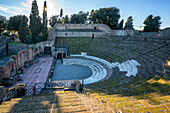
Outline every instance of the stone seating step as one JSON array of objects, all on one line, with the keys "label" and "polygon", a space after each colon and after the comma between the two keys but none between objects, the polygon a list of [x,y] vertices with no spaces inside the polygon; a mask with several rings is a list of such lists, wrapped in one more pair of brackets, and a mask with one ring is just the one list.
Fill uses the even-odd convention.
[{"label": "stone seating step", "polygon": [[69,65],[73,64],[84,65],[88,67],[92,70],[92,76],[86,79],[85,79],[84,83],[87,84],[96,82],[103,79],[107,74],[107,70],[100,64],[96,62],[88,60],[78,59],[64,59],[64,65]]}]

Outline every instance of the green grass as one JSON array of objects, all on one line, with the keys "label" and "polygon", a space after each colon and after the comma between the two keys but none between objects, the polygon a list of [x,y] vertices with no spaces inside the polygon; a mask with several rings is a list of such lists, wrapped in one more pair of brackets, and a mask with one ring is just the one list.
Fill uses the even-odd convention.
[{"label": "green grass", "polygon": [[7,44],[23,44],[25,43],[19,42],[10,42]]},{"label": "green grass", "polygon": [[[69,38],[92,38],[90,37],[66,37]],[[58,38],[67,38],[65,37],[55,37]]]},{"label": "green grass", "polygon": [[2,56],[1,55],[0,60],[7,59],[12,55],[4,55],[6,56]]}]

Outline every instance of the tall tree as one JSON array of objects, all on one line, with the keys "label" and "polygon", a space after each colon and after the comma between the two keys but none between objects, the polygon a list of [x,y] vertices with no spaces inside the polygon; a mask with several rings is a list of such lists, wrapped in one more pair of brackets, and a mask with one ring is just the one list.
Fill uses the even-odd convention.
[{"label": "tall tree", "polygon": [[47,14],[47,4],[45,0],[44,4],[43,13],[43,28],[42,32],[43,36],[44,40],[43,38],[44,41],[47,40],[47,29],[48,31],[47,26],[47,21],[48,23]]},{"label": "tall tree", "polygon": [[0,14],[0,35],[1,37],[1,33],[6,29],[7,23],[7,18],[5,16],[1,16]]},{"label": "tall tree", "polygon": [[89,13],[87,11],[86,13],[82,11],[81,11],[77,14],[75,14],[71,15],[70,19],[70,23],[75,24],[85,24],[87,21],[87,17]]},{"label": "tall tree", "polygon": [[124,20],[122,19],[120,23],[119,24],[119,29],[123,29]]},{"label": "tall tree", "polygon": [[7,29],[9,30],[13,30],[18,31],[21,19],[22,19],[23,15],[16,15],[18,16],[13,16],[9,18]]},{"label": "tall tree", "polygon": [[59,19],[59,15],[55,15],[55,16],[50,17],[49,23],[51,27],[55,27],[53,26],[57,23],[61,23],[61,20]]},{"label": "tall tree", "polygon": [[60,19],[63,15],[63,9],[61,9],[60,12]]},{"label": "tall tree", "polygon": [[69,19],[67,14],[63,19],[62,22],[64,24],[68,24],[69,23]]},{"label": "tall tree", "polygon": [[19,38],[22,43],[26,43],[26,38],[29,34],[28,22],[28,18],[24,15],[21,20],[20,22],[19,31]]},{"label": "tall tree", "polygon": [[35,43],[37,42],[36,36],[37,37],[41,30],[41,19],[39,15],[38,7],[37,2],[38,1],[34,0],[32,3],[32,7],[30,15],[30,26],[29,27],[32,34],[32,37]]},{"label": "tall tree", "polygon": [[126,23],[125,22],[125,27],[123,28],[128,29],[134,29],[133,26],[133,20],[132,16],[129,16]]},{"label": "tall tree", "polygon": [[160,30],[161,22],[162,24],[161,20],[160,22],[161,18],[160,16],[156,16],[153,18],[154,28],[154,32],[158,32]]},{"label": "tall tree", "polygon": [[113,29],[117,29],[119,28],[118,25],[119,17],[120,19],[119,9],[115,7],[111,7],[107,8],[100,8],[99,10],[93,11],[91,13],[90,18],[89,16],[90,23],[102,23],[107,25]]},{"label": "tall tree", "polygon": [[144,24],[145,24],[144,29],[145,32],[152,32],[153,30],[153,15],[150,15],[145,19]]},{"label": "tall tree", "polygon": [[153,15],[150,15],[145,19],[144,24],[145,24],[144,29],[145,32],[158,32],[160,28],[160,26],[162,22],[160,21],[161,19],[161,17],[157,16],[153,17]]}]

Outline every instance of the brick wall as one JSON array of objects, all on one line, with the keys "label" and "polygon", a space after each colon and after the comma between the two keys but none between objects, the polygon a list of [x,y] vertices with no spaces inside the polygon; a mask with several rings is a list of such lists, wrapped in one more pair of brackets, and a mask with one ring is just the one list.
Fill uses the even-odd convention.
[{"label": "brick wall", "polygon": [[26,49],[29,48],[30,45],[24,44],[8,44],[8,54],[17,54],[18,52]]},{"label": "brick wall", "polygon": [[15,75],[16,74],[16,70],[17,68],[21,68],[24,67],[24,64],[26,61],[33,60],[38,53],[39,55],[41,51],[41,47],[40,46],[36,47],[34,46],[33,46],[29,47],[29,48],[18,52],[17,55],[15,55],[11,56],[9,62],[8,62],[4,65],[0,67],[0,80],[4,78],[8,78]]}]

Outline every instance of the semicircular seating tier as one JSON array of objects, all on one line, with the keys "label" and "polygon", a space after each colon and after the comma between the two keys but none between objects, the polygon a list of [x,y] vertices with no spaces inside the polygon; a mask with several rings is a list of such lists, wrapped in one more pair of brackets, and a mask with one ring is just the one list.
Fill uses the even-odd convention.
[{"label": "semicircular seating tier", "polygon": [[87,77],[84,81],[84,84],[89,84],[97,82],[104,79],[107,75],[107,71],[105,67],[98,63],[94,61],[85,59],[64,59],[63,61],[63,65],[81,65],[89,67],[92,72],[92,77],[91,75],[88,79]]}]

